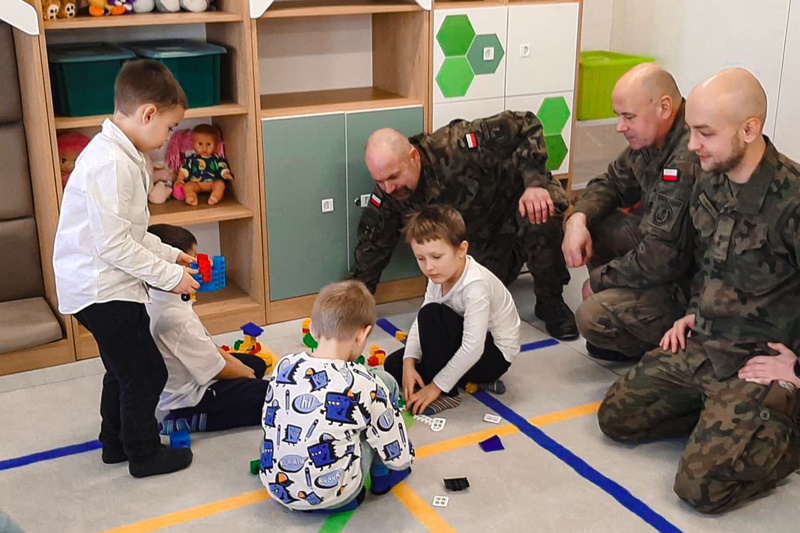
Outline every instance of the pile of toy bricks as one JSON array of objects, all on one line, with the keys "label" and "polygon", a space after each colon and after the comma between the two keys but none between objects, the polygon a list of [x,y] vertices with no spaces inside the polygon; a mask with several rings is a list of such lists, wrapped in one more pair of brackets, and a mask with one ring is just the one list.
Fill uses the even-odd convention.
[{"label": "pile of toy bricks", "polygon": [[210,292],[219,290],[225,288],[226,284],[226,266],[224,256],[219,255],[215,256],[210,260],[208,254],[197,254],[197,263],[192,263],[191,268],[199,270],[199,274],[194,274],[193,278],[200,283],[200,288],[197,289],[198,292]]}]

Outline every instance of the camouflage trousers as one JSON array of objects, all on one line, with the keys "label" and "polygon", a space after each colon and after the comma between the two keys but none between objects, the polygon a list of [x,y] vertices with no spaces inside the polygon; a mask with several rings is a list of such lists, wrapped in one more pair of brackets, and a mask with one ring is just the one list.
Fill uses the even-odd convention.
[{"label": "camouflage trousers", "polygon": [[[674,321],[684,316],[688,304],[685,294],[678,284],[672,283],[645,289],[613,288],[599,292],[583,302],[576,313],[577,328],[587,342],[599,347],[619,352],[632,358],[638,358],[645,352],[656,347],[663,334],[672,327]],[[641,239],[639,227],[641,217],[617,211],[610,215],[601,223],[592,228],[593,249],[594,253],[589,265],[590,269],[597,268],[635,248]]]},{"label": "camouflage trousers", "polygon": [[793,385],[783,382],[774,382],[768,387],[744,381],[734,376],[724,380],[717,379],[702,344],[692,336],[685,350],[674,354],[658,349],[647,353],[640,362],[610,388],[598,412],[599,425],[604,434],[618,441],[636,442],[690,435],[683,452],[674,484],[675,494],[703,513],[723,512],[769,489],[800,467],[800,429],[797,424],[800,399]]},{"label": "camouflage trousers", "polygon": [[532,224],[517,214],[520,229],[516,235],[497,235],[487,242],[471,243],[469,253],[480,263],[492,272],[507,286],[517,278],[524,262],[533,276],[534,292],[538,301],[561,297],[564,285],[569,283],[570,277],[561,248],[561,243],[563,239],[562,216],[551,217],[544,224]]}]

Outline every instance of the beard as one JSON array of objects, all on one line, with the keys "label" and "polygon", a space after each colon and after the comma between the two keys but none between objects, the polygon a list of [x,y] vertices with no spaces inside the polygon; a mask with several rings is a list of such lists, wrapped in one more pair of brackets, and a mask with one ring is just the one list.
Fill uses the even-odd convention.
[{"label": "beard", "polygon": [[735,136],[731,141],[731,154],[728,158],[713,165],[710,171],[719,174],[726,174],[738,166],[742,161],[746,152],[746,144],[742,141],[737,142],[737,138]]}]

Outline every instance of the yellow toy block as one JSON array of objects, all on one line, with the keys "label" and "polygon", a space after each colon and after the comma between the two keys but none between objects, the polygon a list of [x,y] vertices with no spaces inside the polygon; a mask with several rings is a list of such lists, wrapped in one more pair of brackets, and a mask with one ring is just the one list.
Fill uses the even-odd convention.
[{"label": "yellow toy block", "polygon": [[475,394],[473,393],[477,392],[478,388],[477,384],[472,382],[468,382],[465,387],[466,392],[470,394]]},{"label": "yellow toy block", "polygon": [[403,331],[398,330],[395,334],[396,339],[400,342],[404,342],[407,338],[407,333]]},{"label": "yellow toy block", "polygon": [[373,356],[381,348],[377,345],[371,345],[369,350],[370,356]]},{"label": "yellow toy block", "polygon": [[310,318],[307,318],[303,320],[302,325],[302,334],[304,335],[310,332]]}]

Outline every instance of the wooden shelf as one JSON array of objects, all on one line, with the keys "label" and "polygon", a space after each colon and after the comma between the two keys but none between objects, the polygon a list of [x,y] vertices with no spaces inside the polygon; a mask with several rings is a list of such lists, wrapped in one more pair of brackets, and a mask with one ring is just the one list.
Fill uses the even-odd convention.
[{"label": "wooden shelf", "polygon": [[383,0],[293,0],[286,1],[278,0],[270,6],[261,18],[277,18],[350,15],[385,13],[392,13],[413,12],[422,10],[416,3],[399,1]]},{"label": "wooden shelf", "polygon": [[90,16],[81,16],[68,19],[60,19],[44,21],[43,26],[46,31],[125,27],[163,25],[220,23],[227,22],[238,22],[243,20],[243,15],[221,11],[210,11],[199,13],[182,12],[174,13],[162,13],[156,12],[127,14],[129,15],[96,17]]},{"label": "wooden shelf", "polygon": [[346,111],[398,107],[424,104],[421,100],[405,97],[374,87],[360,87],[356,88],[274,94],[261,96],[261,118],[266,118],[340,111]]},{"label": "wooden shelf", "polygon": [[463,9],[480,7],[508,5],[507,0],[434,0],[434,9]]},{"label": "wooden shelf", "polygon": [[[184,118],[197,118],[227,116],[243,115],[247,113],[247,108],[243,105],[232,103],[223,103],[216,106],[194,108],[187,110]],[[83,128],[96,127],[101,126],[104,120],[111,115],[91,115],[93,116],[73,117],[55,117],[55,126],[57,130],[62,130]]]},{"label": "wooden shelf", "polygon": [[200,193],[198,206],[191,206],[182,201],[170,200],[163,204],[150,204],[151,219],[149,224],[158,224],[162,223],[182,226],[193,225],[231,220],[252,218],[254,214],[251,210],[232,199],[226,197],[219,203],[212,206],[207,204],[208,195]]}]

